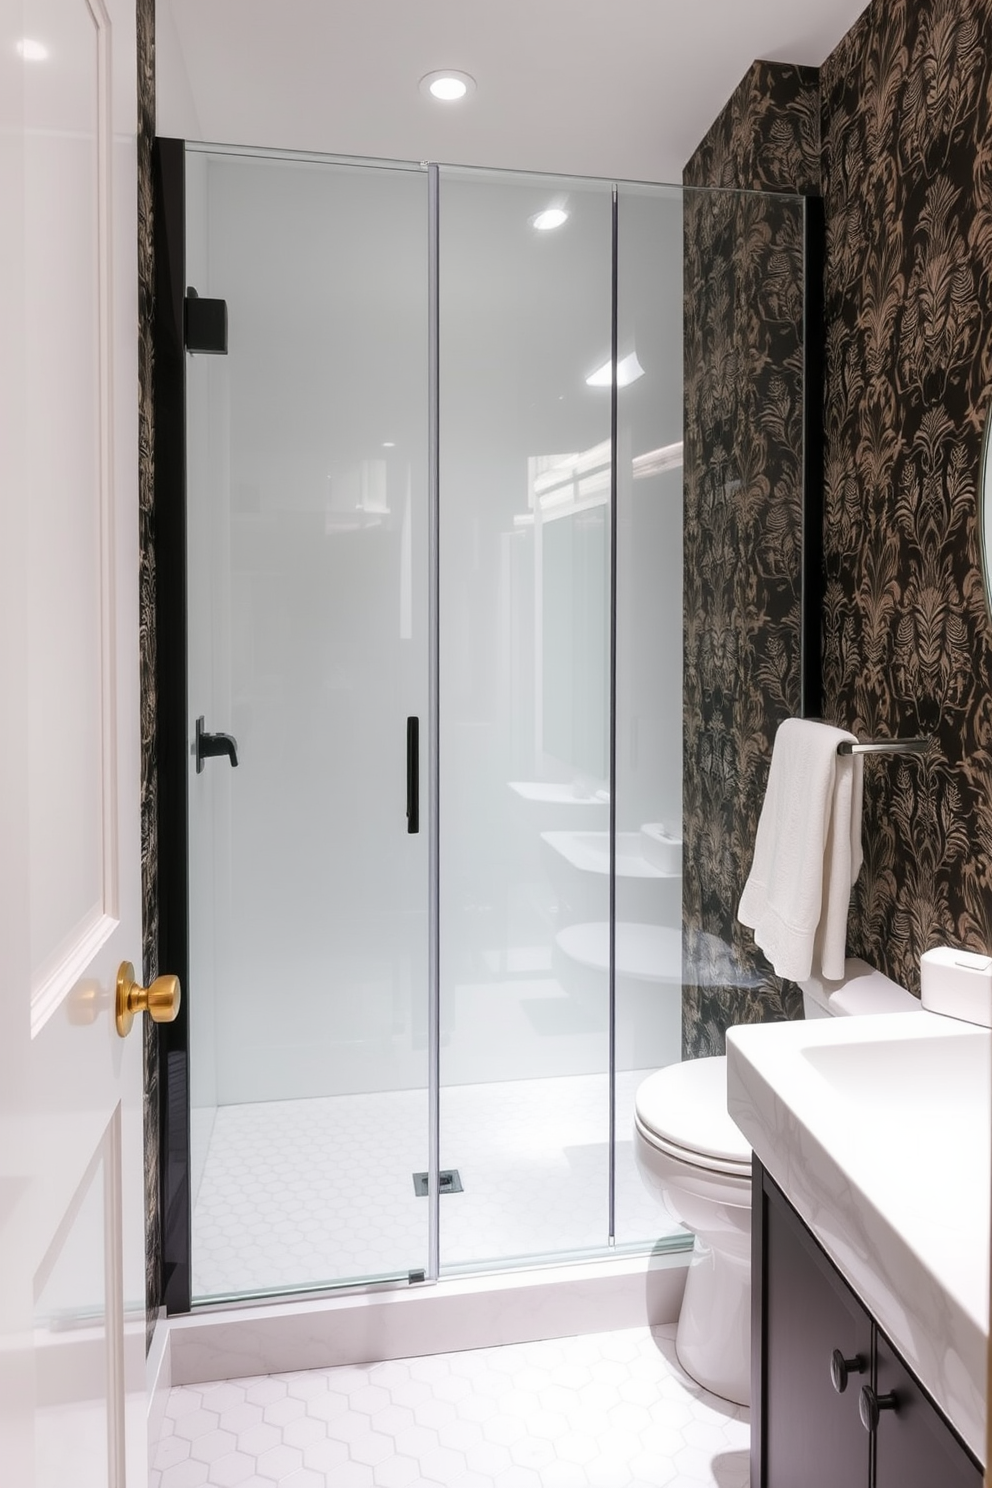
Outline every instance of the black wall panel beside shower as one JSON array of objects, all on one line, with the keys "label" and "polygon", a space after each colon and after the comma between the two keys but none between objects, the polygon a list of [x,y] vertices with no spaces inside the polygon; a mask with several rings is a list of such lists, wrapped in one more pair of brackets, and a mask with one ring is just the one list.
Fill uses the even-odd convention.
[{"label": "black wall panel beside shower", "polygon": [[180,977],[183,997],[177,1021],[157,1026],[160,1048],[161,1195],[164,1304],[168,1313],[189,1311],[191,1296],[191,1227],[189,1169],[189,983],[187,832],[187,754],[185,382],[184,319],[185,281],[185,142],[158,138],[153,156],[155,243],[155,485],[158,795],[159,849],[159,966]]}]

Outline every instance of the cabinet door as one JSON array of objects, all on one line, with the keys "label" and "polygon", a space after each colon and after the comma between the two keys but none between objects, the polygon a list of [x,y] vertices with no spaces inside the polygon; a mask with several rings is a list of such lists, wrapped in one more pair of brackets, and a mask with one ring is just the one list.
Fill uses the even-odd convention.
[{"label": "cabinet door", "polygon": [[[760,1430],[762,1467],[754,1488],[837,1488],[841,1483],[856,1488],[869,1483],[870,1441],[859,1417],[859,1389],[869,1379],[872,1321],[796,1217],[766,1178],[763,1198],[764,1264],[761,1291],[763,1358],[760,1383]],[[862,1374],[854,1363],[842,1394],[832,1383],[831,1362],[835,1349],[846,1360],[861,1362]]]},{"label": "cabinet door", "polygon": [[977,1488],[981,1488],[982,1473],[883,1335],[878,1331],[876,1347],[876,1390],[881,1398],[893,1392],[896,1402],[894,1410],[885,1410],[880,1415],[876,1435],[876,1461],[875,1488]]}]

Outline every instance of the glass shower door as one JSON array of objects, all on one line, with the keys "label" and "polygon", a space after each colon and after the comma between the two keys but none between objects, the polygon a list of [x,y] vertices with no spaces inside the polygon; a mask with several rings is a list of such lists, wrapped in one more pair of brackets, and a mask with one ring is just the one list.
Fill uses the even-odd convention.
[{"label": "glass shower door", "polygon": [[609,183],[443,168],[440,183],[440,679],[440,1165],[458,1176],[461,1191],[441,1199],[440,1260],[445,1273],[607,1247],[610,1232],[610,1005],[608,980],[610,712],[611,292],[612,194]]},{"label": "glass shower door", "polygon": [[[425,792],[428,683],[428,292],[427,173],[188,147],[186,284],[228,304],[228,354],[187,356],[189,773],[192,1257],[193,1299],[289,1291],[423,1270],[428,1260],[428,1200],[416,1193],[414,1175],[428,1169],[428,861],[426,796],[414,831],[417,788]],[[197,726],[203,735],[230,735],[237,751],[196,755]]]}]

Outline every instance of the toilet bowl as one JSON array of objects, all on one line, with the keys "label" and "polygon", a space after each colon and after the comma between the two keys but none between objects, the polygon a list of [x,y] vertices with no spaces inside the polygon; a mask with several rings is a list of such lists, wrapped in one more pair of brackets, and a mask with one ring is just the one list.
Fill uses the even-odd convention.
[{"label": "toilet bowl", "polygon": [[661,1069],[639,1085],[635,1101],[635,1158],[643,1182],[675,1219],[694,1232],[695,1238],[678,1325],[676,1348],[682,1367],[705,1388],[738,1404],[749,1404],[751,1179],[751,1149],[726,1110],[726,1058],[722,1056],[693,1060]]},{"label": "toilet bowl", "polygon": [[[695,1233],[695,1240],[677,1329],[676,1350],[683,1369],[704,1388],[739,1405],[750,1405],[750,1304],[751,1148],[726,1110],[726,1057],[720,1056],[687,1061],[658,1070],[639,1085],[635,1100],[634,1151],[641,1179],[671,1216]],[[852,959],[845,963],[846,978],[839,982],[812,980],[803,985],[804,1010],[807,1018],[920,1010],[919,1000],[864,962]]]}]

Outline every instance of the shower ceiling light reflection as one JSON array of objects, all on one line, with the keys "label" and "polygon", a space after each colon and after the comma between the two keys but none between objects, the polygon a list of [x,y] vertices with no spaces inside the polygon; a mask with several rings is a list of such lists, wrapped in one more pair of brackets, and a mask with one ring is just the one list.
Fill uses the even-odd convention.
[{"label": "shower ceiling light reflection", "polygon": [[[617,387],[623,387],[629,385],[645,374],[634,350],[619,360],[617,367]],[[609,359],[585,379],[587,387],[609,387],[612,383],[613,362]]]},{"label": "shower ceiling light reflection", "polygon": [[552,231],[563,225],[568,219],[569,213],[562,208],[555,206],[546,209],[534,215],[530,220],[533,227],[539,231]]}]

